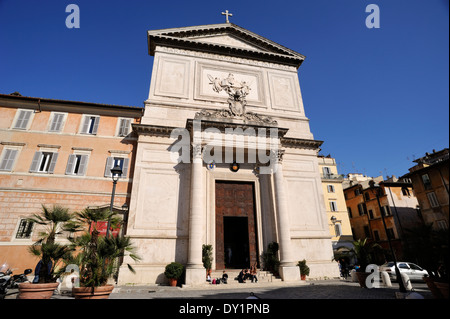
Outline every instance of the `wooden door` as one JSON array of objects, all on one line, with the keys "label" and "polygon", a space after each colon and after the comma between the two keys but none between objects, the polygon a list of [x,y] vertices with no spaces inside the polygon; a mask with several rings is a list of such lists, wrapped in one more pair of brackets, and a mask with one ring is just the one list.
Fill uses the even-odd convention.
[{"label": "wooden door", "polygon": [[250,182],[244,182],[216,181],[215,193],[216,201],[216,269],[233,268],[246,268],[255,265],[259,267],[258,249],[257,240],[256,214],[254,198],[254,183]]}]

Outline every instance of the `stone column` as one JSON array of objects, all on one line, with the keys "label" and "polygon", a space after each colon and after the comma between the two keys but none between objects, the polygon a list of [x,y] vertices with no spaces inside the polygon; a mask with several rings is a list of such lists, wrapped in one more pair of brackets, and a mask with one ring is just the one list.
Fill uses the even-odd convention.
[{"label": "stone column", "polygon": [[282,165],[282,157],[285,151],[281,150],[276,150],[276,160],[274,170],[275,202],[276,200],[277,219],[279,239],[280,259],[280,267],[279,271],[281,276],[284,281],[291,281],[300,280],[300,274],[299,267],[297,267],[292,254],[289,217],[287,193],[284,186],[284,179]]},{"label": "stone column", "polygon": [[186,285],[194,285],[204,283],[206,278],[206,272],[202,262],[202,249],[203,229],[202,225],[204,214],[204,194],[205,192],[203,180],[202,148],[200,143],[192,143],[192,150],[191,177],[189,229],[188,261],[186,267]]}]

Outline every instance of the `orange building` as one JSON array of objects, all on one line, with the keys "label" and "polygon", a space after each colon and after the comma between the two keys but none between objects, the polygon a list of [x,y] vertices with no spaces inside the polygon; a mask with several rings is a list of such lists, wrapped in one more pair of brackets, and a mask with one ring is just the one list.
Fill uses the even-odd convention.
[{"label": "orange building", "polygon": [[[355,240],[367,238],[371,241],[379,244],[385,251],[386,256],[378,255],[377,263],[383,263],[385,258],[392,260],[390,255],[388,239],[388,233],[391,240],[392,245],[397,258],[403,258],[403,253],[402,246],[404,245],[405,231],[416,227],[422,224],[423,222],[418,205],[417,199],[414,195],[410,180],[404,179],[399,180],[394,176],[389,179],[384,181],[382,176],[375,178],[359,176],[350,176],[350,178],[344,182],[344,193],[353,234]],[[386,224],[386,229],[384,226],[382,216]],[[376,194],[378,190],[379,204]]]},{"label": "orange building", "polygon": [[434,149],[432,153],[426,153],[426,155],[414,161],[417,164],[409,169],[410,172],[403,177],[411,178],[415,194],[418,199],[425,224],[432,224],[435,229],[448,229],[449,223],[449,148],[436,152]]},{"label": "orange building", "polygon": [[28,97],[14,93],[9,95],[0,94],[0,193],[0,263],[7,262],[17,273],[26,268],[34,268],[36,261],[27,251],[27,247],[34,242],[39,231],[37,227],[26,220],[31,214],[40,213],[43,204],[49,207],[58,204],[75,211],[90,207],[109,206],[111,200],[112,182],[110,169],[115,165],[121,166],[123,173],[117,184],[114,207],[124,212],[130,196],[135,152],[137,139],[131,129],[131,123],[139,123],[144,108]]}]

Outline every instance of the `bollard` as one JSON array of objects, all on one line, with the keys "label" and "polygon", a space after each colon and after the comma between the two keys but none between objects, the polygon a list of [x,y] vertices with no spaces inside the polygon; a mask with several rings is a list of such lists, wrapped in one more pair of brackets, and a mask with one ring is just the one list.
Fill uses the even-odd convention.
[{"label": "bollard", "polygon": [[408,275],[407,275],[403,273],[401,273],[401,279],[403,282],[406,289],[407,290],[412,290],[412,287],[411,282]]},{"label": "bollard", "polygon": [[354,269],[352,269],[350,273],[351,274],[351,278],[352,282],[358,282],[358,279],[356,274],[356,270]]},{"label": "bollard", "polygon": [[392,285],[389,275],[386,271],[382,271],[381,274],[381,278],[382,282],[385,287],[392,287]]}]

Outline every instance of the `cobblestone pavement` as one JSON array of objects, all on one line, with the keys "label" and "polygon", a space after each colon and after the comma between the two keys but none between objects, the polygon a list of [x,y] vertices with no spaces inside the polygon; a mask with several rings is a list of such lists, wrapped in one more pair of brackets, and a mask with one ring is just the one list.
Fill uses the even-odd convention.
[{"label": "cobblestone pavement", "polygon": [[[392,287],[367,289],[361,288],[358,283],[341,280],[313,280],[297,283],[254,283],[219,285],[205,285],[201,287],[175,287],[151,285],[145,286],[117,286],[107,301],[90,302],[80,301],[76,302],[69,291],[64,291],[60,294],[54,294],[51,299],[60,299],[60,302],[48,299],[45,304],[48,307],[57,307],[62,310],[69,309],[71,313],[83,312],[92,314],[96,313],[106,316],[117,316],[121,308],[130,310],[132,315],[144,315],[150,317],[152,312],[158,310],[164,310],[158,315],[162,314],[168,318],[255,318],[280,319],[293,315],[305,314],[305,309],[313,309],[323,317],[346,314],[363,313],[372,317],[384,317],[388,308],[390,314],[395,312],[404,316],[415,316],[423,309],[424,303],[420,300],[396,300],[396,294],[399,290],[398,284],[394,282]],[[433,299],[425,283],[413,283],[413,290],[419,294],[425,299]],[[17,290],[11,290],[5,299],[17,299]],[[252,293],[261,300],[246,300]],[[33,310],[33,307],[21,307],[20,312]],[[445,304],[437,304],[431,300],[434,306],[439,305],[443,312]],[[9,300],[0,300],[0,304],[7,304]],[[14,308],[16,302],[11,300]]]},{"label": "cobblestone pavement", "polygon": [[[322,281],[307,281],[301,284],[295,283],[257,284],[249,283],[229,286],[221,285],[190,288],[188,287],[183,288],[163,286],[119,287],[116,293],[111,294],[110,299],[156,299],[160,298],[217,299],[244,299],[252,293],[262,299],[396,299],[396,293],[400,290],[395,282],[391,288],[381,288],[365,289],[360,287],[358,283],[341,280],[324,280]],[[416,292],[426,299],[432,299],[432,296],[425,283],[418,283],[413,285],[414,292]]]},{"label": "cobblestone pavement", "polygon": [[[223,285],[206,285],[198,287],[174,287],[154,285],[144,286],[117,286],[108,299],[244,299],[250,296],[251,293],[262,299],[396,299],[396,292],[399,291],[398,284],[394,282],[390,288],[381,288],[365,289],[360,287],[358,283],[342,280],[314,280],[298,283],[252,283]],[[432,295],[425,283],[413,283],[413,291],[418,293],[425,299],[432,299]],[[54,294],[53,299],[73,299],[68,291],[60,294]],[[11,290],[4,299],[16,299],[17,295],[17,290]]]}]

